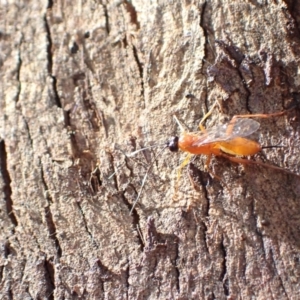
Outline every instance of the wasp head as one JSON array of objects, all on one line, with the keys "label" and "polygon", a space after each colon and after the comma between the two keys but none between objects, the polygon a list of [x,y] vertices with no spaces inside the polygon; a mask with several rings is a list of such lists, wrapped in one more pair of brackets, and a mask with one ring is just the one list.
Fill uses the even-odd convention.
[{"label": "wasp head", "polygon": [[167,143],[167,146],[171,152],[177,152],[179,150],[178,143],[179,138],[178,136],[174,136],[176,137],[172,137]]}]

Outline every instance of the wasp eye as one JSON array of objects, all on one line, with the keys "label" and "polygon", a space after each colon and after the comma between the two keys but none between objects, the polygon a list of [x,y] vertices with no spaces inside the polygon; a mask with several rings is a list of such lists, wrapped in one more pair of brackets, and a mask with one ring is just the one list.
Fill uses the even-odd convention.
[{"label": "wasp eye", "polygon": [[172,137],[171,140],[167,142],[167,146],[171,152],[177,152],[179,148],[178,146],[178,142],[179,138],[176,136],[174,137]]}]

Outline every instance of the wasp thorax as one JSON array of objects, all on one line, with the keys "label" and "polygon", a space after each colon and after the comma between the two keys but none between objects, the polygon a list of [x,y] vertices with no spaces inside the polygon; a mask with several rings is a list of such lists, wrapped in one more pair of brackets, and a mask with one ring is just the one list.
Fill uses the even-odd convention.
[{"label": "wasp thorax", "polygon": [[178,143],[179,137],[177,136],[173,137],[170,139],[171,140],[167,142],[167,146],[171,152],[177,152],[179,150]]}]

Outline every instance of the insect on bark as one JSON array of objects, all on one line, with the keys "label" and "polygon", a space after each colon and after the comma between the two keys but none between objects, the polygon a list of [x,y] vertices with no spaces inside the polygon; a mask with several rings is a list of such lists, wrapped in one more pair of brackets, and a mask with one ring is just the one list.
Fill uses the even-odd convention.
[{"label": "insect on bark", "polygon": [[[181,175],[182,168],[188,164],[193,154],[194,155],[206,155],[207,158],[205,166],[209,171],[209,166],[212,155],[223,157],[235,163],[248,164],[254,164],[285,172],[300,177],[300,175],[283,168],[265,163],[244,158],[246,156],[252,156],[261,151],[263,147],[257,142],[247,138],[250,135],[258,130],[260,126],[260,124],[252,118],[269,118],[282,116],[295,107],[280,112],[269,114],[260,114],[236,115],[226,124],[216,126],[209,129],[204,128],[203,123],[211,114],[218,102],[216,101],[210,110],[202,119],[199,124],[200,132],[195,133],[191,132],[186,132],[176,116],[174,116],[175,120],[178,124],[182,132],[180,136],[176,136],[171,138],[164,149],[167,147],[172,152],[176,152],[180,150],[187,153],[187,156],[179,167],[177,181],[178,182]],[[148,169],[144,178],[138,195],[132,207],[131,213],[139,199],[147,178],[149,172],[152,166],[152,163]]]}]

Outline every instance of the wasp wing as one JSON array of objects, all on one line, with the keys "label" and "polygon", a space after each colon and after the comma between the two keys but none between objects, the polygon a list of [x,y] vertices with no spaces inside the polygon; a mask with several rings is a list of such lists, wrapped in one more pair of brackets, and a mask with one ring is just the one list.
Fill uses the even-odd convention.
[{"label": "wasp wing", "polygon": [[232,139],[236,137],[244,137],[248,136],[258,130],[260,124],[256,121],[252,119],[248,118],[239,118],[232,120],[228,123],[216,126],[212,128],[207,130],[199,135],[199,139],[193,143],[193,146],[197,146],[218,141],[223,141]]}]

